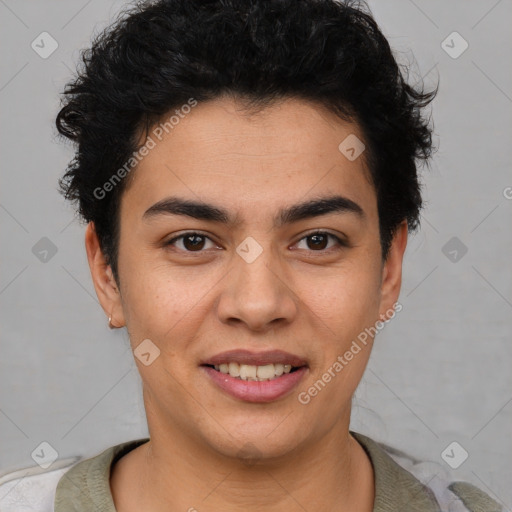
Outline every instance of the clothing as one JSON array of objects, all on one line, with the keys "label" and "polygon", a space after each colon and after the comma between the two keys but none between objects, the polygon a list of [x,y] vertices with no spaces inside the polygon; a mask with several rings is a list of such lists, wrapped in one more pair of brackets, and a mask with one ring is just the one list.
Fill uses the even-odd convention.
[{"label": "clothing", "polygon": [[[350,432],[361,445],[370,458],[375,473],[375,499],[373,512],[502,512],[503,508],[485,493],[469,483],[449,481],[442,477],[443,469],[437,464],[421,463],[396,450],[374,441],[368,437],[355,432]],[[16,473],[0,479],[0,512],[115,512],[109,481],[112,464],[125,454],[149,440],[149,438],[143,438],[116,445],[91,458],[77,461],[60,468],[34,475]]]}]

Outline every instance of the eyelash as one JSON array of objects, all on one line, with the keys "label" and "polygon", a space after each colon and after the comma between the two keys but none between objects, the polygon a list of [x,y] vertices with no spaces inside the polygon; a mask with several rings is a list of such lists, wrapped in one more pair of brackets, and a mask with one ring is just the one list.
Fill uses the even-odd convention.
[{"label": "eyelash", "polygon": [[[316,235],[326,235],[332,238],[337,242],[340,247],[348,247],[349,244],[337,236],[329,232],[319,230],[309,233],[296,242],[297,244],[303,240]],[[196,235],[209,240],[213,242],[208,236],[201,233],[200,232],[190,231],[181,234],[164,243],[165,247],[174,245],[173,244],[177,241],[193,235]],[[199,254],[206,251],[204,250],[194,251],[182,250],[180,251],[191,254],[195,253]],[[330,249],[312,250],[309,252],[324,253],[329,252],[332,247]]]}]

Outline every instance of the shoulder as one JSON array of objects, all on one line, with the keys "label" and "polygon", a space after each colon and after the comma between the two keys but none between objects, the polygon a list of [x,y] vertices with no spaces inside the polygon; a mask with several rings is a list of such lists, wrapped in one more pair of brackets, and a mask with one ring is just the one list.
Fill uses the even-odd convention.
[{"label": "shoulder", "polygon": [[76,456],[66,459],[57,459],[47,470],[37,466],[25,468],[0,476],[0,512],[59,512],[77,510],[77,505],[82,510],[101,510],[94,507],[97,500],[108,502],[110,498],[109,483],[109,475],[112,462],[130,450],[148,440],[145,438],[126,442],[106,448],[100,453],[91,457]]},{"label": "shoulder", "polygon": [[51,469],[43,469],[38,466],[29,467],[5,474],[0,477],[0,511],[5,512],[53,512],[54,508],[53,506],[57,484],[65,473],[81,460],[81,456],[58,460],[52,465]]},{"label": "shoulder", "polygon": [[[454,481],[449,472],[441,463],[434,461],[421,461],[402,451],[382,443],[375,441],[364,435],[352,432],[354,436],[363,446],[372,460],[376,474],[381,473],[392,474],[394,479],[399,482],[399,487],[403,487],[404,482],[414,486],[413,479],[425,495],[429,495],[435,499],[435,503],[432,509],[444,512],[503,512],[503,507],[482,490],[468,482]],[[393,487],[393,483],[386,479],[386,485]]]}]

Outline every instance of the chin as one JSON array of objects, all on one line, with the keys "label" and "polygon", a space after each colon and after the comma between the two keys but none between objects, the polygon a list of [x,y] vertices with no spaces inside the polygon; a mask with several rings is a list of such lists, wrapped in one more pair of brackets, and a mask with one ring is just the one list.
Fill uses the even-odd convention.
[{"label": "chin", "polygon": [[286,427],[282,418],[272,418],[249,421],[246,415],[237,422],[230,422],[230,429],[226,428],[227,432],[219,426],[213,436],[208,436],[205,440],[215,452],[225,457],[239,459],[248,464],[254,465],[260,462],[275,460],[288,455],[304,443],[304,429],[299,427],[297,422],[291,422]]}]

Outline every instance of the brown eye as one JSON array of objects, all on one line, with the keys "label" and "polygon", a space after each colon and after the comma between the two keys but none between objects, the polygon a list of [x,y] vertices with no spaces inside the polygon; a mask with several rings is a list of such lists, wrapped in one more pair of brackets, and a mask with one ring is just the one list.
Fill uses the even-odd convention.
[{"label": "brown eye", "polygon": [[330,233],[326,232],[316,232],[308,235],[302,238],[299,243],[306,239],[306,249],[311,251],[318,252],[326,250],[330,239],[335,240],[338,246],[345,246],[347,245],[343,240],[336,236]]},{"label": "brown eye", "polygon": [[186,249],[191,251],[200,250],[203,248],[204,244],[204,237],[200,235],[188,235],[183,238],[183,244]]},{"label": "brown eye", "polygon": [[309,244],[309,248],[324,250],[327,245],[328,241],[328,237],[324,234],[314,234],[316,235],[311,235],[307,237],[310,240],[311,244]]},{"label": "brown eye", "polygon": [[[212,241],[206,236],[199,233],[189,232],[176,237],[165,243],[165,246],[173,246],[184,252],[200,252],[205,249],[205,245],[208,240],[214,245]],[[181,243],[181,247],[179,247],[179,243]]]}]

